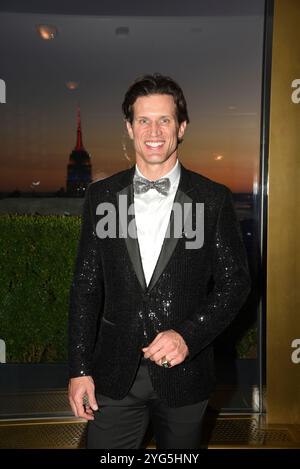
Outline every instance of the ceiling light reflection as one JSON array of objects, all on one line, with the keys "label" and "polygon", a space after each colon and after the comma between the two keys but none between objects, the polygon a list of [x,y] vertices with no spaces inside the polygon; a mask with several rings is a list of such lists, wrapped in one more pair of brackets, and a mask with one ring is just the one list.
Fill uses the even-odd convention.
[{"label": "ceiling light reflection", "polygon": [[56,38],[57,34],[57,29],[55,26],[43,24],[44,25],[37,25],[36,29],[41,39],[46,40],[52,40]]},{"label": "ceiling light reflection", "polygon": [[79,87],[79,83],[74,81],[69,81],[65,83],[67,84],[66,85],[69,90],[74,90],[78,88]]}]

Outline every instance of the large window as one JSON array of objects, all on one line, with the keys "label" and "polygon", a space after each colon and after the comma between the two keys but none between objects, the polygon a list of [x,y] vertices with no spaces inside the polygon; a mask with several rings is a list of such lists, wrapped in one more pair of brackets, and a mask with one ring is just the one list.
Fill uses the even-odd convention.
[{"label": "large window", "polygon": [[[194,11],[175,8],[173,14],[160,16],[159,10],[131,15],[72,14],[23,12],[0,12],[1,79],[6,83],[6,102],[0,105],[1,170],[0,175],[1,272],[0,293],[0,337],[3,341],[0,372],[3,394],[20,395],[40,389],[64,389],[66,382],[66,321],[68,309],[68,295],[79,231],[79,220],[85,188],[90,180],[100,179],[131,166],[134,162],[134,153],[126,134],[120,106],[126,89],[135,78],[145,73],[158,72],[169,75],[181,85],[187,99],[190,121],[179,155],[183,165],[229,187],[233,192],[248,253],[253,282],[252,294],[237,319],[216,343],[218,389],[211,402],[212,408],[234,411],[249,410],[258,411],[260,393],[257,321],[258,309],[257,268],[259,261],[259,206],[256,202],[260,192],[260,143],[264,18],[264,1],[243,2],[211,2],[204,0],[199,2]],[[11,415],[7,408],[2,415]]]}]

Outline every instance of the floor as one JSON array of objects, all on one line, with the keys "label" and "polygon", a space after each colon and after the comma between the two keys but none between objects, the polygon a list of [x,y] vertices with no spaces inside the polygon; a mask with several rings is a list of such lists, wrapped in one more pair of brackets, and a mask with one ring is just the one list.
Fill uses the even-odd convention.
[{"label": "floor", "polygon": [[[204,445],[210,449],[227,448],[248,448],[300,448],[300,425],[267,425],[263,418],[252,416],[225,415],[214,418],[208,415],[205,426]],[[35,449],[50,448],[74,448],[85,448],[85,433],[86,423],[80,419],[72,417],[21,419],[3,419],[0,423],[0,449],[8,448],[12,449],[31,448]],[[147,448],[156,448],[153,440],[147,444]]]},{"label": "floor", "polygon": [[[29,448],[36,449],[49,448],[53,449],[66,448],[74,449],[85,447],[85,438],[86,422],[71,415],[67,397],[65,390],[53,390],[45,392],[38,391],[19,394],[0,394],[0,449],[8,448],[13,449]],[[265,416],[257,414],[221,414],[215,411],[213,404],[207,413],[204,427],[203,446],[210,449],[227,448],[281,448],[300,448],[300,425],[267,425]],[[147,442],[147,448],[155,448],[155,441],[150,438]],[[221,394],[225,396],[224,389]]]}]

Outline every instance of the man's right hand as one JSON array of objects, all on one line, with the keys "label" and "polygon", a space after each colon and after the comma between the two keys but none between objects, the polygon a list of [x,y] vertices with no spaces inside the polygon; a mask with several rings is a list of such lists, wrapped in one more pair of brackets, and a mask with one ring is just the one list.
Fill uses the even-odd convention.
[{"label": "man's right hand", "polygon": [[[91,376],[80,376],[82,377],[71,378],[69,381],[68,394],[69,400],[72,410],[76,417],[80,417],[89,420],[94,420],[93,411],[99,410],[95,396],[95,387],[94,382]],[[85,395],[87,395],[88,401],[88,405],[83,404]]]}]

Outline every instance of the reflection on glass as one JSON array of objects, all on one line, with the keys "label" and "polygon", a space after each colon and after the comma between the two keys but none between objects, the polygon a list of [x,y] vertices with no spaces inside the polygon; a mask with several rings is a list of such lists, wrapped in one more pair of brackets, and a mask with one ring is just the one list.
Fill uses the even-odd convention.
[{"label": "reflection on glass", "polygon": [[54,40],[57,35],[57,30],[55,26],[47,25],[38,25],[36,28],[39,35],[41,39],[49,41],[50,40]]},{"label": "reflection on glass", "polygon": [[[0,129],[1,150],[0,213],[35,214],[34,222],[27,218],[12,221],[2,217],[2,235],[7,244],[6,263],[17,268],[4,271],[5,279],[1,284],[2,338],[6,344],[7,363],[53,363],[59,367],[35,376],[34,380],[40,386],[60,387],[65,381],[65,348],[68,293],[80,223],[68,215],[80,214],[86,181],[101,179],[132,165],[134,152],[126,135],[121,110],[123,95],[128,86],[136,77],[146,73],[158,72],[169,75],[180,83],[186,96],[191,122],[178,152],[183,165],[229,187],[233,193],[248,253],[254,284],[257,276],[258,232],[255,197],[259,189],[261,87],[263,34],[263,1],[257,1],[261,6],[260,16],[216,16],[155,18],[155,34],[153,34],[153,18],[126,18],[126,23],[120,18],[49,16],[49,23],[38,26],[39,37],[51,41],[58,32],[50,23],[59,25],[60,37],[45,49],[30,32],[36,23],[35,15],[1,13],[2,71],[9,89],[7,103],[1,107],[2,121]],[[220,362],[220,380],[227,384],[235,384],[232,400],[227,402],[227,408],[255,408],[257,376],[257,333],[256,328],[257,300],[255,291],[235,323],[219,340],[216,349]],[[83,147],[80,114],[76,125],[75,118],[78,101],[81,105],[85,147]],[[20,385],[9,371],[7,390]],[[241,377],[247,375],[250,382],[236,385],[237,367]],[[26,390],[30,380],[21,384]],[[243,384],[249,389],[244,393]],[[18,24],[18,36],[14,33]]]}]

